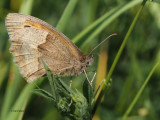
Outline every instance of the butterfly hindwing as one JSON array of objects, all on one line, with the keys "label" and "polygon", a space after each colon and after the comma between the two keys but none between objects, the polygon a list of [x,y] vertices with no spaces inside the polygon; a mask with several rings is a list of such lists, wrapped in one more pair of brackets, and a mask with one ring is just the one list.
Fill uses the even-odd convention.
[{"label": "butterfly hindwing", "polygon": [[41,62],[42,58],[54,75],[59,73],[62,75],[73,75],[82,73],[83,69],[85,69],[86,63],[83,62],[85,62],[85,58],[86,56],[78,49],[76,45],[75,45],[62,33],[57,31],[57,30],[47,23],[37,18],[27,15],[20,14],[16,13],[9,13],[6,18],[6,26],[10,37],[11,45],[10,51],[15,56],[15,60],[16,64],[20,67],[21,74],[27,79],[27,82],[31,82],[36,79],[44,75],[45,71]]}]

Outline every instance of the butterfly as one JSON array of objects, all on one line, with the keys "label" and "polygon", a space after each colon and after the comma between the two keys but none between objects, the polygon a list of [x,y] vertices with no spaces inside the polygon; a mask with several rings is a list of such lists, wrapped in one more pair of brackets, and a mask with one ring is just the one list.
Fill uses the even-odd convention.
[{"label": "butterfly", "polygon": [[59,74],[62,76],[67,76],[78,75],[84,72],[85,69],[93,63],[93,58],[94,57],[83,54],[76,45],[72,43],[72,41],[63,34],[47,23],[35,17],[27,15],[16,13],[9,13],[7,16],[5,21],[9,36],[10,36],[11,46],[10,51],[14,56],[14,62],[18,65],[20,69],[20,73],[26,78],[27,82],[31,82],[41,77],[46,74],[45,70],[41,61],[42,58],[44,61],[54,75]]}]

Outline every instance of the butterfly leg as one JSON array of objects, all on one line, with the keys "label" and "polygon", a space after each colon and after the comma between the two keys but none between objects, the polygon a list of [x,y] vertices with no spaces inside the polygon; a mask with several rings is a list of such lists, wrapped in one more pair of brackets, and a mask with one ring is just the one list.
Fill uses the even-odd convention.
[{"label": "butterfly leg", "polygon": [[72,83],[72,77],[71,75],[70,83],[69,87],[70,86],[71,89]]},{"label": "butterfly leg", "polygon": [[92,77],[91,84],[93,84],[94,79],[96,75],[96,71],[86,71],[88,73],[93,73],[94,72],[94,76]]},{"label": "butterfly leg", "polygon": [[85,70],[84,71],[85,75],[87,79],[87,80],[92,88],[93,89],[92,83],[90,81]]},{"label": "butterfly leg", "polygon": [[93,78],[92,76],[91,84],[93,84],[94,78],[95,80],[96,73],[95,71]]}]

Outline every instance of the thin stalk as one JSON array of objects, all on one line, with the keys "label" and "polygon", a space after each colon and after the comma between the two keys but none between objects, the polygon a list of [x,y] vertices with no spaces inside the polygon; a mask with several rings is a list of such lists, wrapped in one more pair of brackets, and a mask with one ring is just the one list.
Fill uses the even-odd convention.
[{"label": "thin stalk", "polygon": [[89,3],[88,13],[87,20],[87,24],[89,24],[94,21],[96,16],[98,4],[99,1],[97,0],[90,0]]},{"label": "thin stalk", "polygon": [[114,20],[125,11],[131,7],[132,6],[138,3],[140,1],[132,1],[126,4],[122,5],[117,9],[104,21],[97,27],[99,28],[97,28],[93,31],[91,35],[89,35],[83,43],[81,47],[81,49],[85,48],[91,41],[92,39],[93,41],[95,37],[100,33],[101,33],[102,30],[112,22],[114,21],[112,20]]},{"label": "thin stalk", "polygon": [[55,92],[56,92],[54,85],[55,87],[55,85],[52,78],[53,78],[52,75],[52,74],[48,67],[43,60],[42,58],[41,60],[46,71],[47,76],[49,81],[50,87],[51,87],[52,95],[55,99],[56,102],[56,96]]},{"label": "thin stalk", "polygon": [[136,5],[140,3],[143,0],[135,0],[133,1],[132,1],[126,4],[124,4],[114,8],[115,9],[112,9],[108,12],[107,10],[106,14],[105,14],[98,19],[83,30],[81,31],[83,32],[81,32],[72,39],[73,42],[76,43],[83,39],[86,35],[90,34],[90,31],[94,31],[91,33],[92,34],[88,36],[87,39],[85,38],[86,39],[84,43],[83,41],[83,47],[85,46],[94,38],[108,25],[115,19],[124,12]]},{"label": "thin stalk", "polygon": [[79,34],[75,36],[72,40],[72,42],[76,43],[80,40],[87,34],[91,31],[93,30],[91,29],[93,29],[99,24],[112,14],[117,8],[115,8],[105,14],[94,22],[83,30],[79,33],[77,33]]},{"label": "thin stalk", "polygon": [[[95,88],[97,90],[100,84],[103,80],[105,77],[107,73],[107,69],[108,55],[108,50],[106,48],[102,49],[102,51],[100,53],[98,63],[97,74]],[[100,91],[99,89],[96,96],[95,97],[95,101],[97,99],[99,94],[102,89],[103,85],[103,82],[101,86],[100,87]]]},{"label": "thin stalk", "polygon": [[140,14],[142,11],[144,7],[147,0],[144,0],[141,5],[141,6],[138,11],[134,19],[133,20],[133,21],[130,27],[129,28],[129,29],[120,47],[120,49],[119,49],[117,54],[112,65],[108,74],[105,81],[104,80],[104,85],[102,90],[99,96],[98,97],[97,102],[96,100],[95,106],[93,110],[93,114],[95,113],[96,109],[96,108],[101,101],[102,97],[103,97],[107,87],[108,82],[110,79],[114,69],[115,69],[115,67],[120,57],[120,54],[121,56],[123,50],[130,35],[136,23],[136,22],[138,19],[140,15]]},{"label": "thin stalk", "polygon": [[19,10],[19,13],[27,14],[31,14],[33,4],[34,0],[23,0],[23,2]]},{"label": "thin stalk", "polygon": [[77,0],[70,0],[62,15],[56,27],[59,31],[63,32],[66,27],[67,24],[71,16],[71,15],[74,11],[75,5],[76,7]]},{"label": "thin stalk", "polygon": [[158,66],[160,64],[158,63],[155,65],[154,66],[148,76],[140,89],[137,94],[128,108],[124,115],[123,114],[122,120],[125,120],[128,115],[129,114],[136,103],[143,91],[146,86],[152,75]]}]

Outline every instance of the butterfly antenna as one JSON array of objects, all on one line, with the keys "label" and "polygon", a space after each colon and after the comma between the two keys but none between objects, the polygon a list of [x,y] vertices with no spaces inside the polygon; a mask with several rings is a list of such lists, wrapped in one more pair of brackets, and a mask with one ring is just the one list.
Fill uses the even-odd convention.
[{"label": "butterfly antenna", "polygon": [[97,48],[108,39],[112,36],[117,35],[116,33],[110,35],[102,41],[96,46],[92,49],[88,56],[90,56],[93,51]]}]

